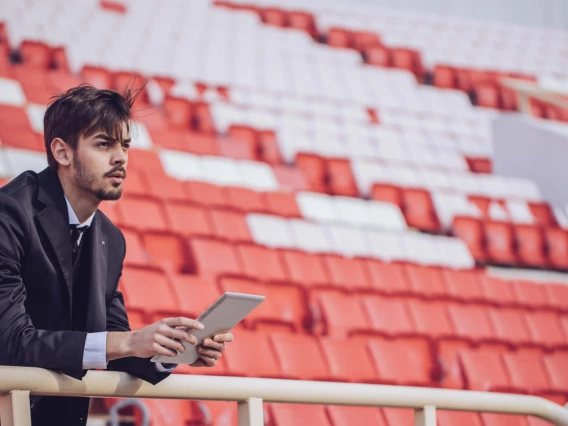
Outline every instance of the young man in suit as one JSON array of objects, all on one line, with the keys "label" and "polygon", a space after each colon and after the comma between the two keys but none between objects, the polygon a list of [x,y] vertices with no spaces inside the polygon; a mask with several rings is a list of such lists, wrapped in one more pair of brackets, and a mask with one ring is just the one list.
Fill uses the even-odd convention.
[{"label": "young man in suit", "polygon": [[[151,363],[150,358],[156,355],[172,356],[185,350],[180,341],[196,344],[196,339],[187,331],[203,327],[197,321],[187,318],[166,318],[139,330],[130,331],[122,295],[117,289],[126,249],[124,236],[98,208],[102,200],[119,200],[127,167],[133,104],[137,95],[136,91],[126,90],[124,94],[82,85],[57,96],[48,106],[44,119],[44,136],[49,167],[39,173],[25,172],[0,189],[0,348],[0,364],[51,369],[80,380],[89,369],[106,369],[127,372],[154,384],[166,378],[176,365]],[[85,425],[89,399],[65,397],[31,397],[32,425]],[[198,350],[200,358],[193,366],[213,367],[233,335],[229,333],[205,340]]]}]

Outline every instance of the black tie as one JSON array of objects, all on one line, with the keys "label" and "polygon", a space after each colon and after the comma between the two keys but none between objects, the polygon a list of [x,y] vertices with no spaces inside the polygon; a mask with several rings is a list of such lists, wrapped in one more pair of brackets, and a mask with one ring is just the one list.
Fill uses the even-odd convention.
[{"label": "black tie", "polygon": [[88,226],[83,226],[79,227],[76,225],[70,225],[71,233],[71,240],[72,256],[73,264],[74,264],[78,253],[79,245],[78,241],[83,232],[85,232],[88,228]]}]

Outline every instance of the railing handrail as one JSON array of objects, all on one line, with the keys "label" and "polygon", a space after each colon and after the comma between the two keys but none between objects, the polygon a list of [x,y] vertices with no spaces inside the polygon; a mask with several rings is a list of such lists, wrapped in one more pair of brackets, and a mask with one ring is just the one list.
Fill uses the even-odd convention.
[{"label": "railing handrail", "polygon": [[82,381],[48,370],[37,368],[0,366],[0,394],[6,394],[14,390],[29,391],[33,395],[57,395],[64,396],[159,398],[233,401],[244,402],[252,398],[258,398],[265,402],[398,407],[421,409],[426,406],[434,406],[439,409],[532,415],[549,421],[559,426],[568,426],[568,411],[561,406],[545,399],[533,396],[445,389],[344,383],[232,377],[219,376],[173,375],[155,386],[125,373],[105,371],[89,371]]},{"label": "railing handrail", "polygon": [[510,78],[500,78],[500,83],[504,86],[514,90],[519,94],[521,111],[530,114],[530,107],[527,101],[530,98],[534,98],[546,103],[556,106],[563,109],[568,109],[568,100],[560,94],[556,92],[548,90],[537,85],[536,83],[520,79]]}]

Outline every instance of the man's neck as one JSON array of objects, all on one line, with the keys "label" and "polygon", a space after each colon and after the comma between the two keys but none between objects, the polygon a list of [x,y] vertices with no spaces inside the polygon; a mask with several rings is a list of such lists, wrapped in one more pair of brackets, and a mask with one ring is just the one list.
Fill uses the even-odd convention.
[{"label": "man's neck", "polygon": [[92,193],[87,193],[83,190],[79,188],[72,182],[68,179],[66,175],[62,173],[58,173],[58,174],[64,193],[68,200],[80,223],[84,222],[95,213],[98,208],[100,201]]}]

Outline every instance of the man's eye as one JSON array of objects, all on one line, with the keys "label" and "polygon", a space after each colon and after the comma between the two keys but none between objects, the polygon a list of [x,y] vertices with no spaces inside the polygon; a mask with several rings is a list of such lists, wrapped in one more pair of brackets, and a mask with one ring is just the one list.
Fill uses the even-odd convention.
[{"label": "man's eye", "polygon": [[127,150],[130,148],[130,144],[122,144],[122,147]]},{"label": "man's eye", "polygon": [[96,146],[104,147],[108,147],[109,143],[107,142],[100,142],[96,144],[98,145]]}]

